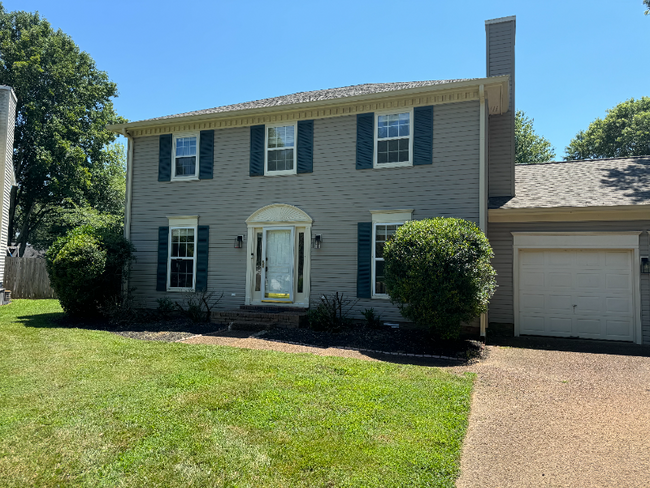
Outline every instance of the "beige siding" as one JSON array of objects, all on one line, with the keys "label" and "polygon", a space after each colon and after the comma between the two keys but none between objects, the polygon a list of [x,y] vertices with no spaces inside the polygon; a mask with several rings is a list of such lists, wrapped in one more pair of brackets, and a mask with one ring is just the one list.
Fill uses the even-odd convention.
[{"label": "beige siding", "polygon": [[16,103],[13,97],[13,92],[9,89],[0,89],[0,148],[4,162],[0,187],[2,191],[2,207],[0,217],[0,281],[4,280],[5,259],[6,253],[10,199],[13,175],[13,152],[14,132],[16,113]]},{"label": "beige siding", "polygon": [[514,180],[514,162],[515,152],[514,129],[515,95],[515,21],[510,21],[486,25],[487,71],[487,76],[510,75],[510,90],[509,109],[504,115],[490,115],[488,128],[489,140],[488,152],[489,170],[489,197],[515,195]]},{"label": "beige siding", "polygon": [[[488,229],[488,237],[495,253],[495,257],[492,263],[498,274],[497,280],[499,286],[491,302],[489,312],[489,322],[514,324],[513,291],[513,239],[512,232],[554,232],[607,231],[611,232],[620,231],[643,231],[640,237],[639,248],[641,256],[647,256],[650,250],[647,231],[650,227],[650,221],[637,221],[623,222],[587,222],[555,223],[551,222],[535,223],[490,223]],[[641,274],[641,313],[644,345],[650,343],[650,282],[649,275]]]},{"label": "beige siding", "polygon": [[[247,257],[246,249],[233,249],[235,235],[247,234],[245,220],[260,207],[275,203],[294,204],[313,218],[312,232],[324,236],[322,249],[312,250],[311,299],[325,293],[342,292],[351,297],[356,296],[357,252],[357,222],[371,222],[370,209],[413,208],[415,219],[438,216],[457,216],[478,222],[479,154],[479,102],[464,102],[434,107],[434,164],[427,166],[360,171],[355,169],[356,116],[319,119],[314,122],[314,173],[272,177],[249,177],[249,128],[216,129],[214,179],[188,182],[158,182],[158,136],[136,138],[134,144],[132,225],[131,235],[138,252],[131,285],[137,288],[136,295],[148,306],[155,306],[155,298],[166,296],[176,300],[180,294],[156,292],[157,227],[168,225],[167,216],[200,215],[199,225],[210,225],[209,267],[208,286],[210,290],[224,291],[223,307],[232,308],[244,304]],[[359,302],[358,309],[373,307],[387,320],[400,320],[399,312],[386,300],[368,300]]]}]

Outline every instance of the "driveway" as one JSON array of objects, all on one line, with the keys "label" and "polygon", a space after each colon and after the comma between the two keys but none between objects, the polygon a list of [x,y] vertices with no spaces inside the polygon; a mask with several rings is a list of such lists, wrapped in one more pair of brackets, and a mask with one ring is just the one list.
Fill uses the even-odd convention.
[{"label": "driveway", "polygon": [[650,347],[599,342],[530,338],[509,340],[509,346],[489,346],[489,359],[471,366],[448,368],[457,372],[469,370],[477,374],[468,432],[464,446],[458,487],[650,487],[650,356]]}]

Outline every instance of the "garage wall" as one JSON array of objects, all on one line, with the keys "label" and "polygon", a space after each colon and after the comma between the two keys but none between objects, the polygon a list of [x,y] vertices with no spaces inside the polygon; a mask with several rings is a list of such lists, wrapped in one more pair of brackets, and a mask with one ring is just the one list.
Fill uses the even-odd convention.
[{"label": "garage wall", "polygon": [[[530,223],[489,223],[487,234],[493,248],[495,255],[492,263],[498,274],[497,278],[498,288],[490,304],[488,319],[490,323],[514,324],[513,292],[513,239],[512,232],[591,232],[643,231],[640,236],[639,251],[641,256],[650,256],[650,249],[647,230],[650,230],[650,221],[595,222],[552,222]],[[641,313],[643,344],[650,344],[650,274],[641,274]]]}]

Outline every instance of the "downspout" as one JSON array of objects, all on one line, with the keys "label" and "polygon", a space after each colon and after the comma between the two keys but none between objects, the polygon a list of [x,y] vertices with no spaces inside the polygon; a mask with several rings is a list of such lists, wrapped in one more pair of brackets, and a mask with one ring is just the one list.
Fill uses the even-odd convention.
[{"label": "downspout", "polygon": [[[487,172],[486,149],[486,102],[484,85],[479,86],[480,111],[479,170],[479,226],[482,232],[487,234]],[[480,315],[480,337],[485,341],[487,325],[487,312]]]},{"label": "downspout", "polygon": [[125,202],[124,234],[126,239],[130,241],[131,219],[132,195],[133,160],[134,144],[133,138],[128,133],[127,129],[123,127],[122,134],[128,139],[127,164],[126,189]]}]

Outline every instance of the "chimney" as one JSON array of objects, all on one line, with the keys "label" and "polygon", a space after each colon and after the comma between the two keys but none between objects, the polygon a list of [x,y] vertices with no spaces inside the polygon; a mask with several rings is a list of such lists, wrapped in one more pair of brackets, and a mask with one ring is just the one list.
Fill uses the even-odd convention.
[{"label": "chimney", "polygon": [[516,16],[510,16],[485,21],[486,35],[486,55],[487,77],[505,75],[510,75],[509,92],[509,102],[508,111],[501,115],[490,115],[488,123],[488,177],[489,197],[506,196],[515,196],[515,179],[514,175],[515,157],[515,140],[514,136],[515,108],[515,46]]}]

